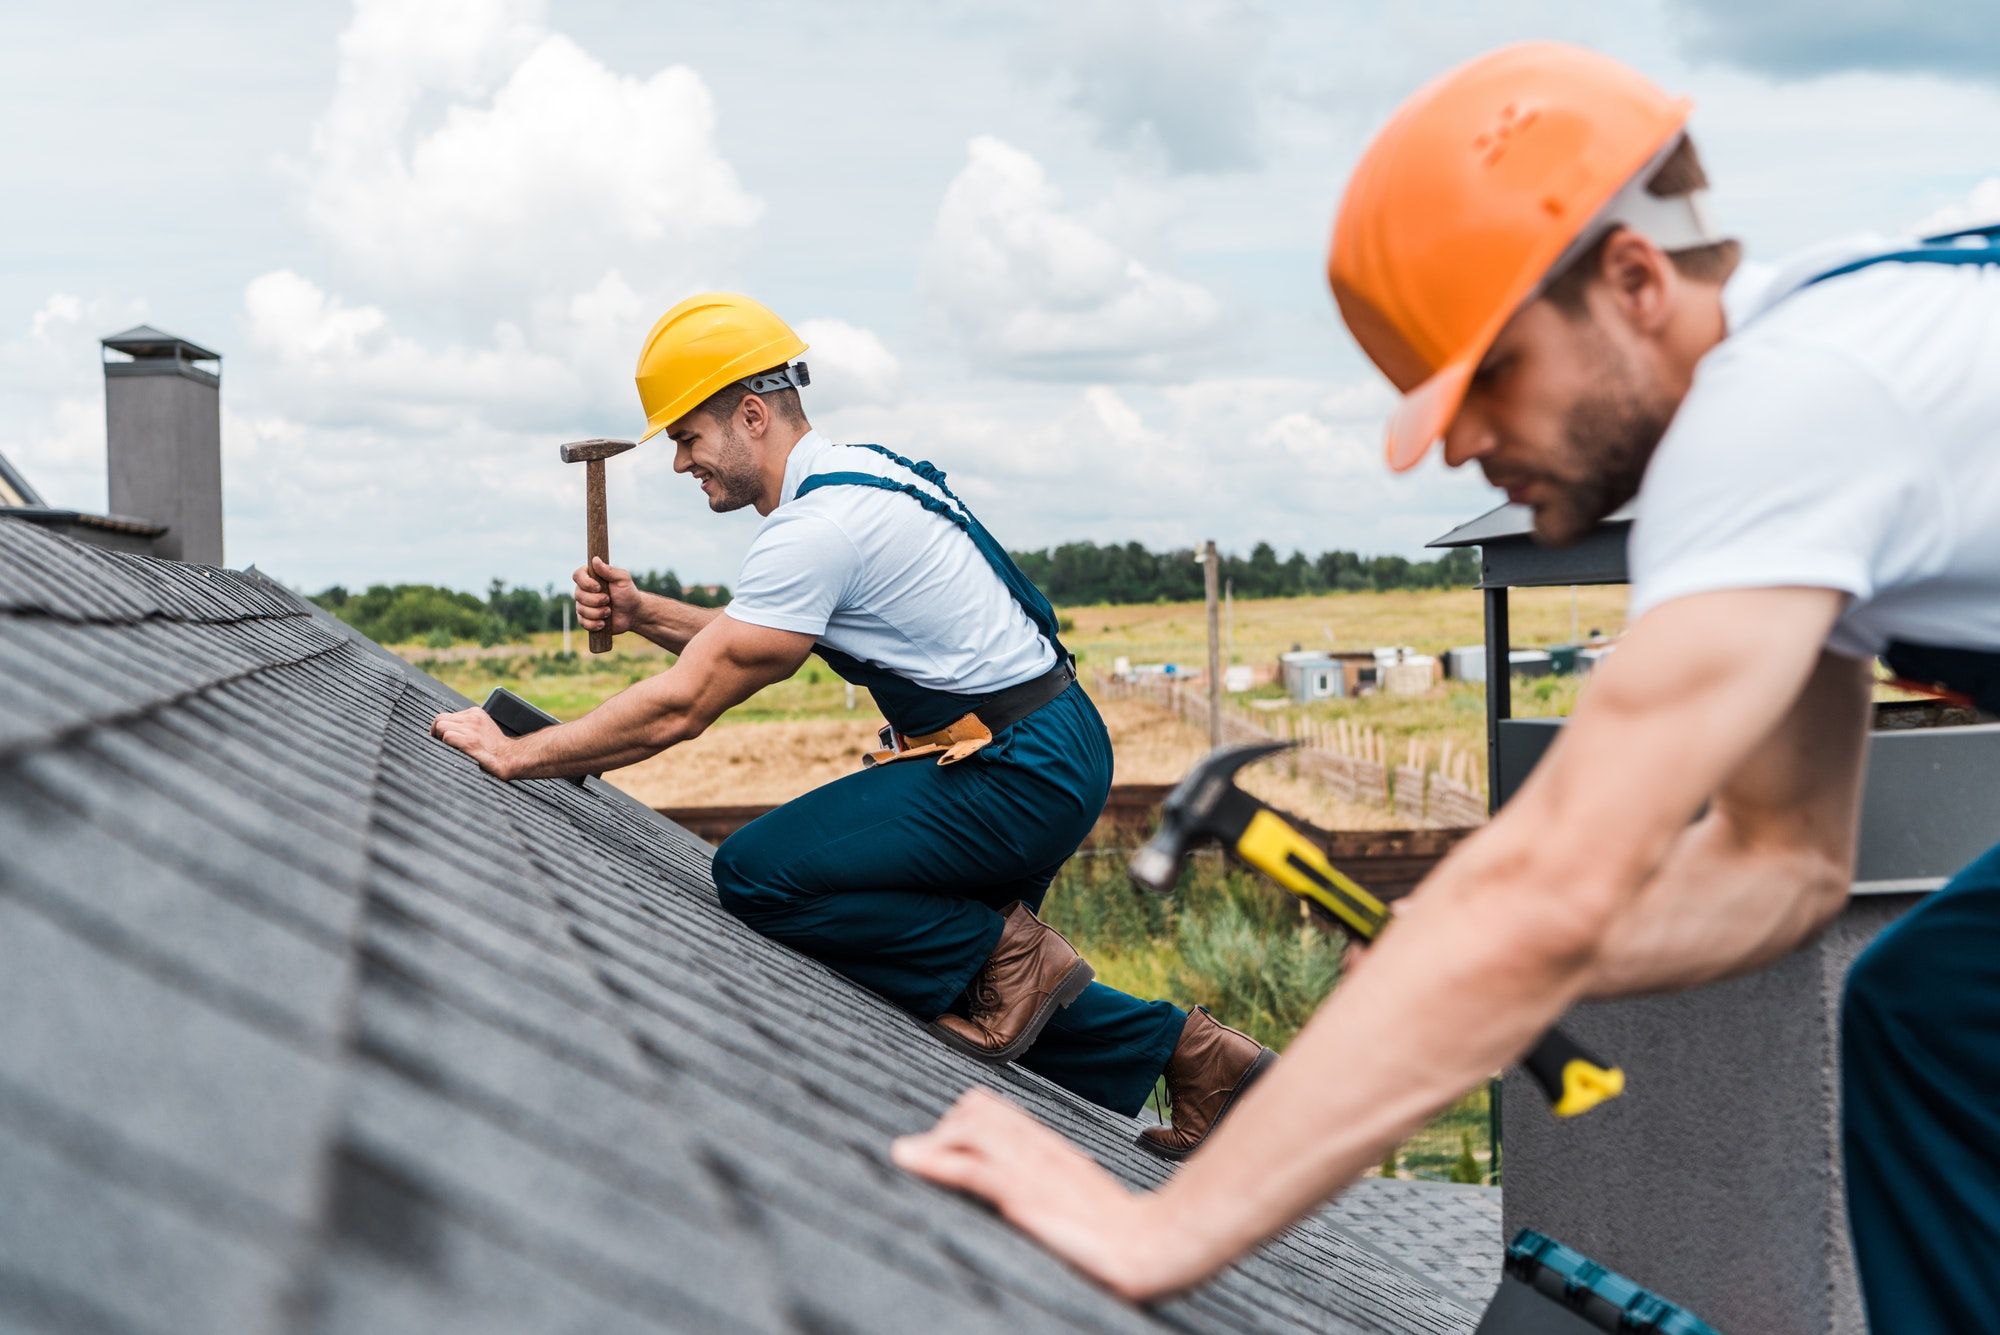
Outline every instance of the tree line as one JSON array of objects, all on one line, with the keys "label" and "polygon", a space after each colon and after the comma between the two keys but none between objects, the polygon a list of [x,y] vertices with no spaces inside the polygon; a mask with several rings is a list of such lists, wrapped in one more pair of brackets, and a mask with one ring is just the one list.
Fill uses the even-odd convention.
[{"label": "tree line", "polygon": [[[571,603],[572,591],[507,586],[494,578],[484,599],[472,593],[425,584],[374,585],[357,595],[337,584],[311,596],[311,600],[380,644],[423,642],[439,648],[468,639],[486,645],[517,641],[530,634],[562,627],[563,607]],[[671,570],[634,572],[634,582],[643,590],[701,606],[722,606],[731,596],[726,586],[698,585],[684,586]]]},{"label": "tree line", "polygon": [[[336,584],[312,596],[313,601],[381,644],[423,642],[439,647],[468,640],[491,646],[560,627],[570,591],[507,586],[495,578],[485,596],[426,584],[375,585],[358,594]],[[1247,557],[1223,553],[1220,574],[1238,598],[1282,597],[1338,592],[1469,587],[1478,581],[1478,560],[1472,549],[1456,549],[1430,562],[1336,550],[1309,557],[1298,550],[1281,559],[1270,543],[1259,542]],[[1102,545],[1080,542],[1012,554],[1019,567],[1058,605],[1200,600],[1204,595],[1203,571],[1190,548],[1155,552],[1136,542]],[[633,576],[641,589],[700,606],[725,606],[731,595],[726,585],[683,585],[672,571],[644,571]]]},{"label": "tree line", "polygon": [[[1247,557],[1223,553],[1220,562],[1220,578],[1230,582],[1234,596],[1248,598],[1295,596],[1338,592],[1469,587],[1479,580],[1478,558],[1471,548],[1456,548],[1434,560],[1414,561],[1398,556],[1365,556],[1346,550],[1326,551],[1312,558],[1297,550],[1282,560],[1269,542],[1258,542]],[[1204,572],[1191,548],[1154,552],[1135,542],[1102,545],[1078,541],[1039,551],[1012,553],[1017,564],[1057,605],[1199,600],[1204,597]]]}]

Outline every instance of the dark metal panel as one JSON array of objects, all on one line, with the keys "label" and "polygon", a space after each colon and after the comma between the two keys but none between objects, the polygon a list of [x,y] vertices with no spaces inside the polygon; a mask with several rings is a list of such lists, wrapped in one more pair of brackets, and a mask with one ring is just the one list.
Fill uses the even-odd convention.
[{"label": "dark metal panel", "polygon": [[2000,724],[1961,727],[1872,732],[1862,803],[1855,889],[1861,893],[1929,889],[1954,874],[2000,840]]},{"label": "dark metal panel", "polygon": [[1621,525],[1596,529],[1573,546],[1562,548],[1545,547],[1527,538],[1510,538],[1488,542],[1482,546],[1482,588],[1627,583],[1626,544],[1629,527]]},{"label": "dark metal panel", "polygon": [[1484,590],[1486,651],[1486,695],[1488,746],[1488,775],[1496,781],[1489,783],[1489,812],[1496,810],[1500,800],[1498,724],[1511,715],[1511,655],[1508,594],[1503,587]]},{"label": "dark metal panel", "polygon": [[1501,719],[1495,726],[1495,759],[1490,788],[1495,809],[1511,798],[1557,735],[1565,720],[1558,718],[1537,718],[1533,719]]},{"label": "dark metal panel", "polygon": [[[1503,504],[1453,529],[1426,545],[1431,548],[1444,548],[1483,545],[1511,538],[1530,538],[1533,531],[1532,509],[1525,505]],[[1636,514],[1635,503],[1629,502],[1602,520],[1602,527],[1621,528],[1629,526]]]},{"label": "dark metal panel", "polygon": [[1600,1335],[1602,1328],[1559,1302],[1538,1292],[1529,1284],[1508,1274],[1503,1279],[1474,1335]]},{"label": "dark metal panel", "polygon": [[[1933,889],[2000,841],[2000,723],[1973,726],[1872,732],[1861,806],[1855,889],[1858,894],[1905,893]],[[1561,719],[1500,720],[1493,790],[1503,804],[1517,790],[1559,732]]]}]

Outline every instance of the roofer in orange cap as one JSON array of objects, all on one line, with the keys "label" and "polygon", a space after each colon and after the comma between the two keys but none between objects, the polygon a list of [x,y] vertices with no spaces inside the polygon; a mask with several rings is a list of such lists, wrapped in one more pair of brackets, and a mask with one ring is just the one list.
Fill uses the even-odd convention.
[{"label": "roofer in orange cap", "polygon": [[[1493,822],[1442,862],[1268,1076],[1166,1186],[1134,1195],[1021,1111],[978,1091],[894,1154],[910,1170],[989,1199],[1012,1221],[1120,1293],[1147,1299],[1195,1284],[1340,1189],[1464,1090],[1522,1054],[1573,1001],[1688,987],[1772,964],[1837,914],[1851,884],[1874,657],[1905,677],[1947,685],[2000,713],[2000,228],[1929,239],[1849,239],[1772,266],[1749,265],[1707,220],[1704,173],[1684,129],[1690,106],[1608,57],[1560,44],[1505,47],[1416,91],[1377,134],[1352,176],[1337,217],[1328,271],[1342,317],[1403,398],[1388,428],[1389,464],[1407,470],[1441,439],[1448,465],[1474,464],[1532,514],[1539,540],[1571,542],[1635,494],[1630,629],[1583,696],[1561,739]],[[2000,1305],[2000,849],[1992,850],[1878,938],[1852,969],[1843,999],[1845,1182],[1865,1298],[1876,1330],[1916,1335],[1995,1329]]]}]

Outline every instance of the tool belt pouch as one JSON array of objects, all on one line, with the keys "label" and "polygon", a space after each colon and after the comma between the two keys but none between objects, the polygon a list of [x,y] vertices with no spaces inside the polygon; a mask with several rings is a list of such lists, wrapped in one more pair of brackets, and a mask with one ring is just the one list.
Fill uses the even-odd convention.
[{"label": "tool belt pouch", "polygon": [[935,755],[939,765],[954,764],[972,755],[992,741],[992,733],[976,714],[968,713],[941,731],[913,737],[895,733],[885,726],[880,737],[887,745],[866,754],[863,758],[864,767],[869,767]]}]

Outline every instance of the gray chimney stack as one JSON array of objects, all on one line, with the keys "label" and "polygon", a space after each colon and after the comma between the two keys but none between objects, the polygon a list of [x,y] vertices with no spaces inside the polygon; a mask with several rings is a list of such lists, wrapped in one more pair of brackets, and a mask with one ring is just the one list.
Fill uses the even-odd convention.
[{"label": "gray chimney stack", "polygon": [[218,566],[223,560],[219,410],[220,354],[146,325],[103,339],[110,511],[167,525],[155,549],[160,556]]}]

